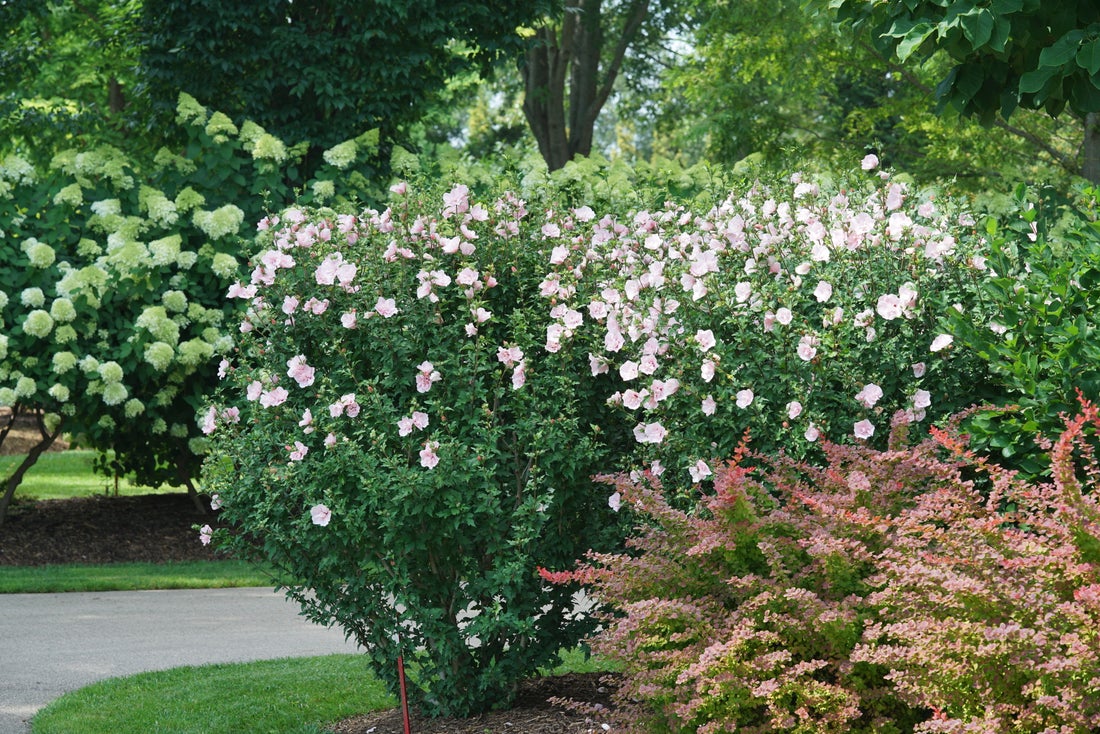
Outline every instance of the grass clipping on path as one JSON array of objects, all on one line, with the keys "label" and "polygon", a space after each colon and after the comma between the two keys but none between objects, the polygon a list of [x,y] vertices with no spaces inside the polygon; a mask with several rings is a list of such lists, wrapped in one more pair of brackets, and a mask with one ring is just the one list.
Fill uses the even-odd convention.
[{"label": "grass clipping on path", "polygon": [[208,734],[212,732],[278,732],[282,734],[303,734],[320,732],[322,726],[345,718],[397,705],[370,670],[365,655],[331,655],[316,657],[180,668],[103,681],[62,696],[38,713],[32,721],[34,734],[117,734],[121,732],[171,732],[175,734]]}]

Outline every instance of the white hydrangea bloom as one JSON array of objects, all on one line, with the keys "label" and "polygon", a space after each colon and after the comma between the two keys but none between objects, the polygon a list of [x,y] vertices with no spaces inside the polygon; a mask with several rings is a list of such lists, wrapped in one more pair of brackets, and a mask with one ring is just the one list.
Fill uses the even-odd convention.
[{"label": "white hydrangea bloom", "polygon": [[22,305],[32,308],[37,308],[43,306],[45,302],[45,296],[42,290],[36,287],[25,288],[21,293],[21,301]]},{"label": "white hydrangea bloom", "polygon": [[144,412],[145,406],[141,401],[135,398],[131,398],[124,404],[124,415],[128,418],[133,418]]},{"label": "white hydrangea bloom", "polygon": [[120,404],[128,398],[129,394],[127,388],[121,382],[114,382],[103,386],[102,399],[105,404],[111,406]]},{"label": "white hydrangea bloom", "polygon": [[199,125],[204,124],[206,120],[206,109],[192,96],[181,91],[178,98],[176,119],[177,123],[185,126],[193,123]]},{"label": "white hydrangea bloom", "polygon": [[274,136],[265,132],[257,138],[251,148],[251,154],[254,159],[259,160],[269,160],[277,164],[281,164],[287,160],[289,156],[288,150],[285,145],[281,140]]},{"label": "white hydrangea bloom", "polygon": [[70,395],[70,391],[68,387],[60,384],[54,384],[49,388],[48,393],[51,397],[58,401],[63,403],[68,402]]},{"label": "white hydrangea bloom", "polygon": [[34,396],[37,390],[37,384],[35,380],[27,376],[20,376],[17,381],[14,390],[16,398],[30,398]]},{"label": "white hydrangea bloom", "polygon": [[77,334],[74,328],[68,324],[64,324],[57,327],[54,332],[54,341],[58,344],[67,344],[77,340]]},{"label": "white hydrangea bloom", "polygon": [[175,351],[172,345],[158,341],[149,344],[145,347],[143,358],[157,370],[163,372],[170,366],[175,356]]},{"label": "white hydrangea bloom", "polygon": [[77,314],[73,302],[68,298],[56,298],[51,305],[50,314],[53,319],[58,322],[69,322],[75,319]]},{"label": "white hydrangea bloom", "polygon": [[239,266],[237,260],[231,255],[224,253],[216,253],[213,257],[211,265],[212,272],[217,276],[224,279],[230,279],[237,275]]},{"label": "white hydrangea bloom", "polygon": [[77,182],[64,187],[54,196],[53,203],[58,206],[67,205],[74,207],[78,207],[83,204],[83,190]]},{"label": "white hydrangea bloom", "polygon": [[100,377],[106,385],[117,384],[124,378],[124,372],[121,366],[115,361],[111,360],[100,364],[98,369],[98,373]]},{"label": "white hydrangea bloom", "polygon": [[99,362],[93,355],[87,355],[80,360],[79,365],[81,369],[86,375],[94,372],[98,372],[99,368]]},{"label": "white hydrangea bloom", "polygon": [[188,366],[196,366],[210,360],[214,355],[214,351],[213,346],[201,339],[196,338],[184,342],[179,345],[179,352],[178,359],[181,364]]},{"label": "white hydrangea bloom", "polygon": [[77,366],[78,362],[76,355],[70,351],[61,351],[53,353],[52,362],[52,369],[57,374],[63,374],[71,370]]},{"label": "white hydrangea bloom", "polygon": [[162,191],[147,186],[142,186],[139,196],[139,203],[156,226],[169,227],[175,224],[178,219],[178,212],[175,202],[167,198]]},{"label": "white hydrangea bloom", "polygon": [[323,156],[324,161],[341,170],[345,169],[355,161],[358,153],[356,142],[353,140],[348,140],[324,151]]},{"label": "white hydrangea bloom", "polygon": [[17,397],[14,391],[9,387],[2,387],[0,390],[0,406],[9,407],[14,406],[17,400]]},{"label": "white hydrangea bloom", "polygon": [[121,202],[117,199],[104,199],[92,203],[90,207],[93,213],[101,217],[118,216],[121,212]]},{"label": "white hydrangea bloom", "polygon": [[179,327],[173,320],[168,317],[166,310],[163,306],[151,306],[146,308],[140,316],[136,319],[135,324],[138,328],[147,330],[156,340],[173,345],[179,343]]},{"label": "white hydrangea bloom", "polygon": [[205,197],[200,193],[188,186],[179,192],[176,197],[175,202],[176,207],[179,212],[186,212],[201,206],[205,203]]},{"label": "white hydrangea bloom", "polygon": [[180,423],[175,423],[170,426],[169,433],[172,436],[178,438],[187,438],[189,434],[188,426]]},{"label": "white hydrangea bloom", "polygon": [[184,270],[188,270],[194,266],[198,259],[198,254],[190,250],[180,252],[176,260],[178,267]]},{"label": "white hydrangea bloom", "polygon": [[229,117],[221,112],[214,112],[209,119],[205,129],[206,134],[212,138],[218,143],[224,143],[229,138],[226,136],[236,136],[239,130]]},{"label": "white hydrangea bloom", "polygon": [[169,290],[162,294],[161,299],[162,303],[168,311],[179,313],[187,310],[188,306],[188,302],[186,294],[182,291],[178,290]]},{"label": "white hydrangea bloom", "polygon": [[318,202],[323,202],[331,198],[335,195],[335,187],[333,181],[329,180],[316,180],[312,186],[313,194]]},{"label": "white hydrangea bloom", "polygon": [[228,235],[237,233],[244,219],[244,213],[240,208],[232,204],[228,204],[212,211],[198,210],[193,213],[193,223],[212,239],[216,240]]},{"label": "white hydrangea bloom", "polygon": [[56,258],[56,254],[53,248],[46,244],[39,241],[34,237],[26,239],[22,244],[22,249],[29,259],[32,267],[43,269],[47,268],[55,262]]},{"label": "white hydrangea bloom", "polygon": [[148,249],[152,256],[152,265],[159,267],[168,266],[175,263],[180,253],[182,239],[179,234],[174,234],[167,237],[149,242]]},{"label": "white hydrangea bloom", "polygon": [[36,309],[28,313],[23,323],[24,332],[32,336],[40,338],[44,338],[53,330],[54,324],[54,320],[47,311],[40,309]]}]

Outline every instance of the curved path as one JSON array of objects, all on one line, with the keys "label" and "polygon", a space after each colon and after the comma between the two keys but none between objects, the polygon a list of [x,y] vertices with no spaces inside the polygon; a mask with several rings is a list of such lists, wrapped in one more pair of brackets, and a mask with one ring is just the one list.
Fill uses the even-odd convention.
[{"label": "curved path", "polygon": [[241,588],[233,589],[0,595],[0,734],[27,734],[29,718],[39,709],[62,694],[102,679],[182,666],[355,652],[356,645],[344,641],[342,631],[315,626],[297,615],[298,607],[270,588]]}]

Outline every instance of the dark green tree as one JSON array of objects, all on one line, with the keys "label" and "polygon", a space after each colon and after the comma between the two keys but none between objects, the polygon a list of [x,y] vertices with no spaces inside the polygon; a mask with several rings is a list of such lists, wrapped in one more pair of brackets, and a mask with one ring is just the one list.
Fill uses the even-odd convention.
[{"label": "dark green tree", "polygon": [[1100,5],[1093,0],[957,0],[949,4],[940,0],[829,0],[829,5],[841,20],[868,34],[879,51],[902,62],[927,62],[940,53],[950,59],[935,91],[941,104],[969,116],[975,116],[989,126],[998,116],[1006,121],[1018,107],[1041,109],[1055,117],[1068,110],[1083,126],[1083,154],[1082,175],[1095,182],[1100,180]]},{"label": "dark green tree", "polygon": [[154,104],[153,124],[172,116],[178,91],[185,91],[235,118],[249,118],[284,140],[310,141],[307,169],[318,162],[321,151],[360,131],[379,128],[384,139],[423,114],[425,99],[443,88],[447,80],[471,64],[487,70],[502,57],[522,52],[524,42],[515,29],[546,14],[549,2],[511,2],[507,0],[398,2],[347,0],[259,0],[246,3],[226,3],[219,0],[145,0],[140,29],[142,90]]}]

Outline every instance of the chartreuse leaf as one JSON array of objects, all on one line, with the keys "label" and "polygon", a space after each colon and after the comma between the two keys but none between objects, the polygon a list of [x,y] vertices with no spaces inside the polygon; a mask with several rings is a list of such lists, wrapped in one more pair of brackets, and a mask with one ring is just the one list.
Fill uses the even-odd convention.
[{"label": "chartreuse leaf", "polygon": [[929,23],[920,23],[914,25],[902,38],[897,47],[896,52],[897,58],[902,62],[906,61],[924,42],[936,29]]}]

